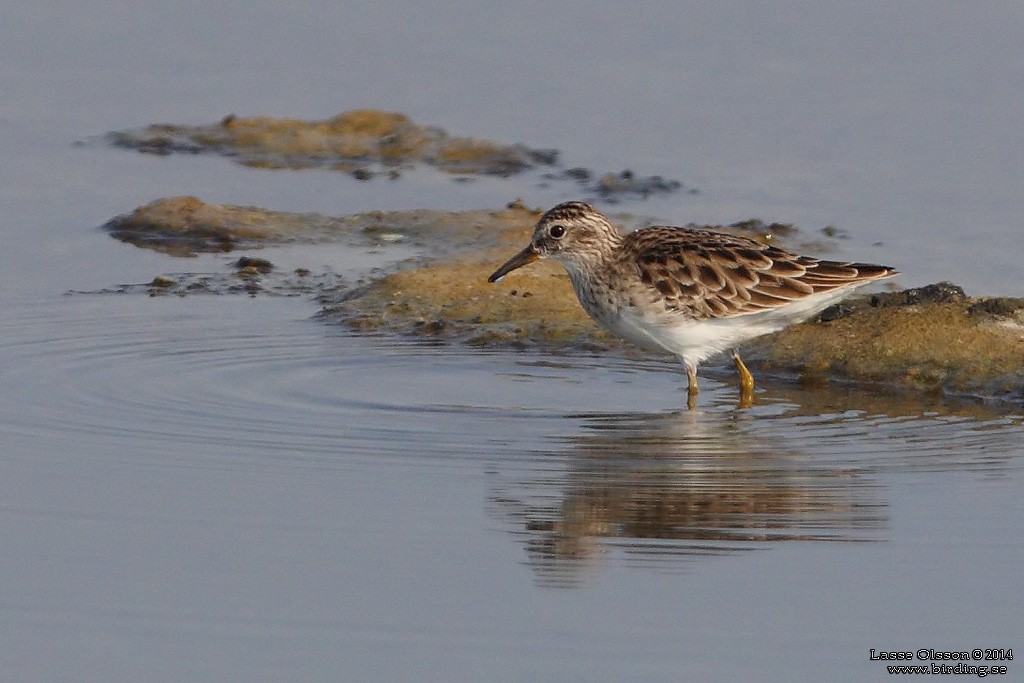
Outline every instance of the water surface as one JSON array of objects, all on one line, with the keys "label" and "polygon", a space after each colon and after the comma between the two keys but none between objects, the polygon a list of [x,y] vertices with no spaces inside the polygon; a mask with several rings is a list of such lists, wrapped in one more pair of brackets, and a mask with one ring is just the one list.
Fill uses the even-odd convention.
[{"label": "water surface", "polygon": [[[179,259],[114,242],[96,226],[157,197],[193,193],[208,201],[340,214],[373,209],[495,207],[520,196],[536,207],[571,198],[531,177],[457,183],[428,171],[408,172],[400,182],[362,182],[324,171],[264,172],[212,157],[151,157],[75,141],[153,122],[206,123],[233,113],[322,118],[352,107],[388,106],[453,132],[562,149],[566,164],[675,177],[701,190],[618,207],[667,220],[725,223],[752,217],[847,230],[836,256],[890,263],[905,273],[905,286],[950,278],[979,293],[1020,295],[1020,151],[1020,40],[1024,13],[1009,5],[950,7],[776,3],[756,8],[672,4],[573,11],[528,4],[480,13],[468,7],[270,5],[144,2],[111,10],[104,2],[11,4],[0,29],[7,55],[0,69],[0,235],[0,542],[6,551],[0,577],[0,669],[5,679],[31,681],[252,680],[873,680],[886,674],[869,649],[966,649],[1021,645],[1021,409],[834,387],[810,389],[766,378],[754,408],[739,410],[731,374],[708,367],[698,411],[686,412],[683,375],[672,361],[634,357],[497,352],[353,333],[315,320],[316,303],[300,299],[66,294],[150,281],[159,272],[223,272],[232,254]],[[358,274],[406,256],[323,246],[264,251],[277,264]]]}]

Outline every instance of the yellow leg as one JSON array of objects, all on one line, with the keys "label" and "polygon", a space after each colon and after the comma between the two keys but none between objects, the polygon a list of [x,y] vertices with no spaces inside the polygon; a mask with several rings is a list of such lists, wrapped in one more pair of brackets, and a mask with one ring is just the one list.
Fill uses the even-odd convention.
[{"label": "yellow leg", "polygon": [[738,353],[734,349],[733,354],[733,359],[740,376],[740,407],[745,408],[749,407],[753,404],[754,379],[752,375],[741,359]]},{"label": "yellow leg", "polygon": [[754,379],[752,375],[741,359],[739,355],[736,351],[733,351],[733,359],[736,367],[740,375],[740,382],[741,390],[747,392],[752,392],[754,388]]},{"label": "yellow leg", "polygon": [[688,381],[688,395],[687,406],[689,410],[695,409],[697,396],[699,390],[696,373],[696,367],[689,364],[685,364]]}]

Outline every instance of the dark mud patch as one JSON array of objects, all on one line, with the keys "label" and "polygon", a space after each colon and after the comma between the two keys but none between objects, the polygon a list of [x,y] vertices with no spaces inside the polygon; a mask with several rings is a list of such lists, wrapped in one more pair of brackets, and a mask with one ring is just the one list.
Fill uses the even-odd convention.
[{"label": "dark mud patch", "polygon": [[941,282],[915,288],[874,294],[868,297],[860,296],[844,300],[827,308],[817,316],[817,321],[828,322],[867,308],[885,308],[938,303],[963,303],[967,301],[967,297],[962,288],[950,282]]},{"label": "dark mud patch", "polygon": [[544,174],[542,186],[550,186],[552,182],[569,181],[576,183],[588,196],[595,197],[607,203],[614,204],[626,199],[636,198],[645,199],[653,195],[669,194],[681,191],[691,194],[699,194],[699,189],[685,186],[678,180],[666,179],[659,175],[640,176],[627,169],[617,173],[596,174],[589,169],[577,167]]},{"label": "dark mud patch", "polygon": [[280,271],[260,265],[249,265],[238,267],[237,263],[229,270],[214,272],[197,272],[165,273],[157,275],[147,282],[121,284],[100,290],[86,291],[75,290],[68,294],[145,294],[152,297],[178,297],[212,295],[232,295],[312,298],[321,303],[333,301],[352,287],[343,275],[328,271],[314,273],[310,268],[297,268],[286,271]]},{"label": "dark mud patch", "polygon": [[1024,311],[1024,298],[997,297],[979,299],[968,307],[968,312],[973,315],[1001,319],[1022,318],[1021,312]]}]

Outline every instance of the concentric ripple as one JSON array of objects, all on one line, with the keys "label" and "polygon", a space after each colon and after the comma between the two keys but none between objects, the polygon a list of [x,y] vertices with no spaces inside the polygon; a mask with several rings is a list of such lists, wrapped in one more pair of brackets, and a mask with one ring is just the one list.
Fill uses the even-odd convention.
[{"label": "concentric ripple", "polygon": [[[76,472],[116,472],[118,465],[277,473],[326,471],[400,475],[408,467],[450,470],[456,481],[472,482],[486,472],[487,506],[492,520],[523,541],[529,563],[544,581],[568,581],[613,547],[640,564],[717,556],[760,547],[768,541],[860,541],[884,538],[889,525],[887,483],[894,473],[965,473],[972,477],[1002,476],[1020,469],[1024,428],[1019,417],[988,412],[984,408],[826,388],[815,391],[771,383],[753,410],[736,409],[734,388],[706,378],[700,411],[683,411],[685,383],[674,363],[603,356],[489,353],[453,346],[355,335],[317,322],[293,302],[221,298],[181,300],[104,296],[74,297],[40,308],[14,306],[0,378],[0,426],[7,461],[32,459],[33,471],[60,471],[74,459]],[[414,487],[418,477],[410,471],[404,486]]]},{"label": "concentric ripple", "polygon": [[61,306],[22,312],[5,349],[0,425],[12,441],[49,445],[58,451],[66,447],[128,457],[191,457],[198,463],[209,453],[245,455],[255,467],[264,458],[289,461],[389,454],[481,455],[479,416],[491,413],[511,420],[516,412],[463,403],[458,387],[465,377],[479,371],[479,363],[462,364],[458,356],[425,346],[378,339],[353,337],[296,314],[294,303],[224,299],[167,301],[112,296],[70,299]]},{"label": "concentric ripple", "polygon": [[113,296],[73,297],[41,309],[17,308],[4,351],[0,424],[11,439],[48,439],[55,444],[115,446],[138,456],[194,448],[198,458],[202,447],[303,457],[413,453],[479,458],[518,456],[530,460],[539,452],[559,452],[600,435],[603,449],[629,445],[625,455],[649,451],[653,442],[670,444],[679,458],[746,452],[777,441],[775,452],[846,466],[930,470],[1010,467],[1019,454],[1021,427],[1018,418],[924,406],[920,402],[826,388],[818,392],[773,386],[752,411],[734,409],[731,388],[708,382],[710,400],[698,414],[679,411],[681,379],[673,363],[597,357],[548,358],[474,352],[462,348],[352,335],[311,320],[291,302],[226,299],[156,300]]}]

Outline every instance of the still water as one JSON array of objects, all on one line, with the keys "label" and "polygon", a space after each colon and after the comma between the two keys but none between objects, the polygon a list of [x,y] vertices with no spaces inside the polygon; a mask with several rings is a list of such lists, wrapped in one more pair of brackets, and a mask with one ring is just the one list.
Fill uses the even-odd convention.
[{"label": "still water", "polygon": [[1013,418],[833,392],[826,398],[784,387],[750,411],[735,410],[733,389],[708,380],[710,402],[695,414],[679,409],[686,395],[671,363],[482,353],[351,334],[296,316],[293,302],[239,299],[142,300],[110,296],[57,301],[44,312],[23,312],[7,347],[2,407],[5,448],[1,524],[5,541],[4,668],[31,679],[282,680],[443,678],[529,680],[658,677],[682,670],[705,676],[723,668],[755,678],[761,666],[825,678],[832,668],[867,671],[867,649],[880,643],[945,643],[962,632],[996,643],[1017,632],[1014,567],[1022,555],[1016,509],[1024,428]]},{"label": "still water", "polygon": [[[290,3],[289,9],[166,2],[123,5],[42,3],[8,3],[0,39],[11,51],[0,67],[0,236],[0,617],[0,678],[13,681],[638,680],[877,680],[887,676],[873,650],[1020,648],[1024,426],[1019,407],[767,381],[753,409],[737,410],[731,375],[708,368],[697,411],[685,411],[684,377],[674,362],[657,358],[500,352],[351,332],[317,321],[315,302],[302,298],[67,294],[145,281],[162,272],[222,272],[232,254],[179,259],[118,244],[95,226],[156,197],[187,193],[212,201],[339,214],[371,209],[495,207],[517,196],[541,207],[569,197],[531,177],[455,183],[427,171],[367,184],[326,172],[259,172],[217,158],[149,157],[78,142],[112,129],[162,121],[206,123],[230,113],[321,118],[352,107],[386,106],[459,133],[561,148],[567,164],[662,174],[702,190],[620,207],[668,220],[730,222],[753,216],[849,231],[841,255],[897,265],[910,285],[951,278],[976,293],[1021,295],[1019,190],[1022,185],[1019,88],[1005,87],[1024,67],[1018,41],[1024,13],[1005,4],[916,11],[913,6],[773,3],[757,10],[684,5],[574,12],[524,4],[493,12]],[[337,250],[328,245],[263,251],[275,263],[356,274],[409,255]]]}]

